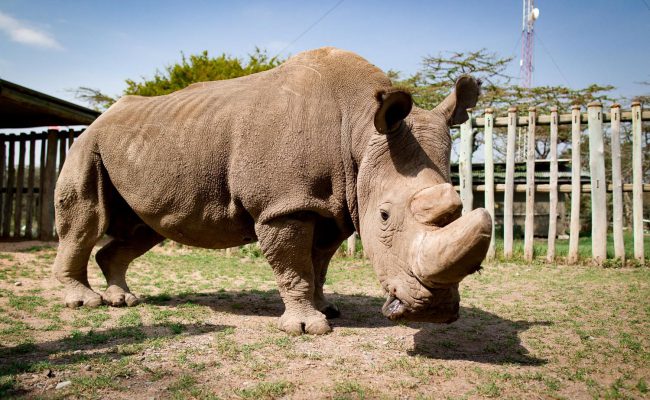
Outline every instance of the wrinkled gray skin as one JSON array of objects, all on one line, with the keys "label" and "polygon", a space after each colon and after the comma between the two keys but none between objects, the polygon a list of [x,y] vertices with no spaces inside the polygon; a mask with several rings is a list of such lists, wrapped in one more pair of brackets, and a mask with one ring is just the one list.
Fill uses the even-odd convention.
[{"label": "wrinkled gray skin", "polygon": [[[474,105],[480,88],[472,77],[460,78],[453,93],[432,112],[413,107],[410,94],[394,88],[385,74],[356,54],[332,48],[324,48],[298,54],[273,70],[233,80],[199,83],[169,95],[150,98],[125,96],[97,119],[73,145],[58,180],[55,195],[56,221],[60,242],[54,267],[55,275],[64,285],[67,306],[134,305],[139,301],[125,283],[128,264],[165,238],[204,248],[227,248],[257,241],[273,269],[285,307],[278,326],[286,332],[321,334],[331,330],[326,317],[337,317],[338,309],[324,298],[322,290],[329,261],[342,241],[357,229],[388,298],[382,312],[389,318],[450,323],[458,317],[458,281],[478,269],[489,244],[491,221],[484,209],[460,216],[460,200],[449,184],[450,125],[467,119],[465,109]],[[106,277],[109,288],[99,295],[88,285],[87,264],[93,246],[106,233],[113,239],[98,251],[96,259]]]}]

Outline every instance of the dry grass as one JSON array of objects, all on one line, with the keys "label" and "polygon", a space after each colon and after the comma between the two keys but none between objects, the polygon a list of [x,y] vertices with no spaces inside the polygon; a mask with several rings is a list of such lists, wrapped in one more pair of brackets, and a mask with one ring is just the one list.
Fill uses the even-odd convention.
[{"label": "dry grass", "polygon": [[[379,309],[384,300],[371,267],[364,261],[337,258],[330,269],[327,291],[343,311],[343,317],[332,322],[335,331],[324,337],[289,337],[275,328],[275,320],[283,308],[269,267],[252,246],[229,258],[218,252],[169,246],[159,247],[134,263],[129,274],[131,288],[144,298],[144,303],[134,308],[67,309],[61,306],[59,286],[49,275],[55,251],[51,246],[29,244],[0,251],[0,397],[60,398],[239,398],[243,399],[306,398],[358,399],[393,398],[648,398],[650,367],[650,268],[606,269],[585,266],[497,264],[486,267],[482,274],[469,277],[462,285],[461,319],[450,325],[409,324],[397,326],[381,316]],[[90,274],[94,287],[101,288],[104,281],[93,261]],[[70,381],[67,387],[57,390],[56,383]]]}]

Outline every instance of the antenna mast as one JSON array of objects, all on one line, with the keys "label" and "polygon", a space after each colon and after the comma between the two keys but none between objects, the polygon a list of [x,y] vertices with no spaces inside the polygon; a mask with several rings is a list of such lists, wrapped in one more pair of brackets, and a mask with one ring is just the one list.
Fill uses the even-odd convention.
[{"label": "antenna mast", "polygon": [[520,61],[520,69],[521,81],[520,86],[528,88],[532,86],[533,71],[534,41],[534,24],[539,16],[539,9],[534,7],[534,0],[523,0],[522,36],[522,57]]}]

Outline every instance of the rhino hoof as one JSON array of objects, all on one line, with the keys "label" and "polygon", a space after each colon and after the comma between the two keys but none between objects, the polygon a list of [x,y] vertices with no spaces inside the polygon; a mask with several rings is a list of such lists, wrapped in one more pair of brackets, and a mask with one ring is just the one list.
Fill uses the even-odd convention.
[{"label": "rhino hoof", "polygon": [[322,335],[331,332],[331,328],[329,324],[326,319],[316,318],[309,318],[305,324],[305,332],[311,334]]},{"label": "rhino hoof", "polygon": [[285,313],[284,315],[280,317],[279,324],[279,329],[291,335],[300,335],[304,333],[319,335],[329,333],[331,328],[324,316],[316,316],[304,318],[292,316]]},{"label": "rhino hoof", "polygon": [[114,307],[129,306],[129,307],[137,305],[140,301],[136,296],[129,292],[125,291],[121,288],[117,286],[112,285],[104,291],[102,295],[103,301],[107,304]]},{"label": "rhino hoof", "polygon": [[65,303],[67,307],[72,308],[77,308],[83,306],[95,308],[102,304],[102,299],[100,295],[87,288],[83,289],[74,289],[67,293],[65,299]]}]

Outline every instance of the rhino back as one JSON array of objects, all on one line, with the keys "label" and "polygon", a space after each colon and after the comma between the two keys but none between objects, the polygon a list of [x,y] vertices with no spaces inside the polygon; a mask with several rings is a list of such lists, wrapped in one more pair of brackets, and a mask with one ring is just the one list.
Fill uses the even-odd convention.
[{"label": "rhino back", "polygon": [[[90,127],[87,133],[95,137],[102,160],[113,184],[126,201],[143,220],[164,235],[180,241],[210,247],[226,247],[254,237],[253,222],[269,220],[281,215],[305,211],[336,219],[341,228],[349,227],[346,199],[346,185],[341,140],[343,125],[369,123],[368,110],[372,109],[372,103],[355,112],[349,104],[341,104],[340,98],[364,97],[386,83],[385,76],[358,56],[337,53],[332,61],[332,49],[320,49],[300,54],[279,67],[269,71],[231,80],[199,83],[169,95],[150,98],[127,96],[119,101]],[[346,63],[375,72],[372,83],[355,82],[370,76],[341,76],[356,72]]]}]

